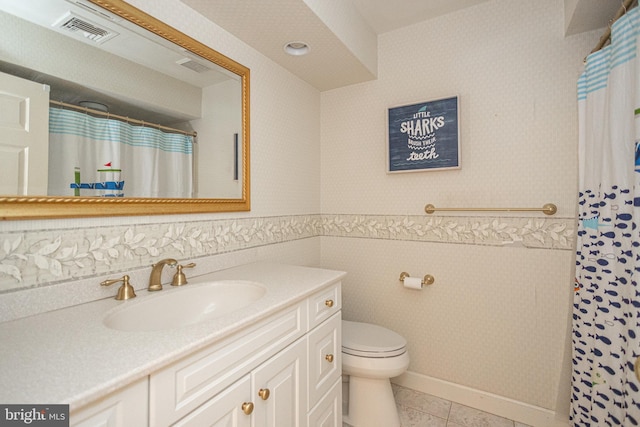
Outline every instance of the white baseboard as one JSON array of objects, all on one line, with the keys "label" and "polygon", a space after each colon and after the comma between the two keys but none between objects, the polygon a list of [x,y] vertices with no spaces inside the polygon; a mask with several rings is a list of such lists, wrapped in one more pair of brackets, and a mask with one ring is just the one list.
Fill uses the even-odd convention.
[{"label": "white baseboard", "polygon": [[391,380],[395,384],[432,395],[443,399],[448,400],[467,406],[526,424],[535,427],[569,427],[568,416],[557,414],[553,411],[475,389],[409,371],[404,374]]}]

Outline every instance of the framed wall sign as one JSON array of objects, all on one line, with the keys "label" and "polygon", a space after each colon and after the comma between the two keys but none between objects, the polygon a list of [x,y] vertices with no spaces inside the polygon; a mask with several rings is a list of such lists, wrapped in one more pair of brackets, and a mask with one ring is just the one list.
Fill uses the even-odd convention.
[{"label": "framed wall sign", "polygon": [[388,173],[454,169],[460,168],[459,114],[458,103],[458,96],[448,98],[389,108],[387,117],[388,133]]}]

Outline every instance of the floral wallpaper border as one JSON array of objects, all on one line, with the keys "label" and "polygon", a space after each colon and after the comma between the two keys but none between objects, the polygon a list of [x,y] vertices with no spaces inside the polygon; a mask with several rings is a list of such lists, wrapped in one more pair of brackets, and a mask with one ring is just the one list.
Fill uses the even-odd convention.
[{"label": "floral wallpaper border", "polygon": [[523,247],[573,251],[576,221],[572,218],[428,216],[318,214],[186,222],[153,224],[133,224],[129,226],[110,226],[70,230],[64,229],[0,232],[0,293],[52,283],[114,273],[114,266],[119,271],[125,271],[151,264],[159,259],[169,257],[187,260],[266,245],[319,236],[374,239],[382,239],[499,246],[507,244]]}]

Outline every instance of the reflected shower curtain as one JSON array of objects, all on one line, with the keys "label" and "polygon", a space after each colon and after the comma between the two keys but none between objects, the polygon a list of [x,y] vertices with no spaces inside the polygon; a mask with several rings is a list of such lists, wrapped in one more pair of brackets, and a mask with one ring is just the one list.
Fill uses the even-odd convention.
[{"label": "reflected shower curtain", "polygon": [[[85,113],[50,107],[49,176],[48,195],[69,195],[96,196],[114,195],[132,197],[188,198],[192,196],[192,136],[163,132],[154,128],[133,125],[113,119],[93,117]],[[105,190],[100,185],[105,181],[119,183],[123,182],[121,191]]]},{"label": "reflected shower curtain", "polygon": [[573,426],[640,426],[640,384],[633,367],[640,354],[640,287],[638,283],[640,260],[640,164],[638,143],[640,126],[639,75],[637,48],[640,31],[640,9],[636,8],[617,21],[612,28],[611,44],[604,49],[589,56],[583,73],[578,82],[579,142],[579,217],[576,258],[576,276],[573,317],[573,348],[571,421]]}]

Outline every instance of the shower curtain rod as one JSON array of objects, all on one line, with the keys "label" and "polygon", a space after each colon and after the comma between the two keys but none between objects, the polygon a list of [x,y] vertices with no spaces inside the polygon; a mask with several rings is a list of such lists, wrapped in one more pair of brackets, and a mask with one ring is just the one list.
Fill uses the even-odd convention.
[{"label": "shower curtain rod", "polygon": [[616,21],[638,4],[637,0],[623,0],[622,4],[617,12],[610,22],[607,29],[600,39],[598,43],[590,53],[594,53],[600,50],[610,41],[611,33],[611,27],[615,21]]},{"label": "shower curtain rod", "polygon": [[173,128],[140,120],[113,114],[85,107],[54,100],[50,100],[50,103],[56,105],[64,107],[72,108],[77,110],[99,115],[105,116],[108,118],[112,118],[129,123],[139,124],[143,126],[147,125],[158,129],[165,130],[175,133],[180,133],[197,138],[197,132],[191,132]]}]

